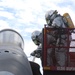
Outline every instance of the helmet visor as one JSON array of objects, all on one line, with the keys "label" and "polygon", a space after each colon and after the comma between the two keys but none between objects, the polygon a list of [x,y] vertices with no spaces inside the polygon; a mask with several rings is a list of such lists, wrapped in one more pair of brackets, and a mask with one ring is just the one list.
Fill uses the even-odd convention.
[{"label": "helmet visor", "polygon": [[50,25],[51,24],[50,20],[46,19],[47,24]]},{"label": "helmet visor", "polygon": [[41,43],[35,39],[35,40],[32,41],[37,45],[39,45]]}]

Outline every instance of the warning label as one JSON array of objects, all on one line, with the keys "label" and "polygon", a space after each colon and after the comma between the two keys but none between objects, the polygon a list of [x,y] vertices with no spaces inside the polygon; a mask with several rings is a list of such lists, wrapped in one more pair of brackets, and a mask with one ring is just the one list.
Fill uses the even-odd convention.
[{"label": "warning label", "polygon": [[64,70],[71,71],[75,71],[75,67],[57,67],[57,70]]}]

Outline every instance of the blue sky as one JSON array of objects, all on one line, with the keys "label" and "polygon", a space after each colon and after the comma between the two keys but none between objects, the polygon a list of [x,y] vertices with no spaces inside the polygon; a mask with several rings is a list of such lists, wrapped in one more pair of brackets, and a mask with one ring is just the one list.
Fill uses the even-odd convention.
[{"label": "blue sky", "polygon": [[[31,33],[36,30],[37,30],[41,31],[44,26],[45,22],[46,24],[45,17],[44,18],[46,11],[51,10],[58,10],[58,12],[62,15],[64,14],[62,13],[68,12],[70,15],[72,19],[74,24],[75,24],[75,15],[74,17],[75,13],[75,0],[0,0],[0,30],[7,28],[11,28],[19,32],[22,36],[24,40],[25,45],[24,47],[24,51],[28,57],[30,53],[38,47],[32,42],[31,37]],[[36,59],[36,63],[38,61],[39,64],[40,60],[38,59]]]}]

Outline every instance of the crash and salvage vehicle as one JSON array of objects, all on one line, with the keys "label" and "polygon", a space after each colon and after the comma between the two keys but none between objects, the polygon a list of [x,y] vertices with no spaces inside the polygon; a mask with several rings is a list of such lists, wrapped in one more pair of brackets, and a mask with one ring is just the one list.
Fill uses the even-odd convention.
[{"label": "crash and salvage vehicle", "polygon": [[[75,28],[63,28],[61,29],[66,30],[67,36],[68,37],[67,40],[67,46],[56,46],[48,45],[47,42],[47,35],[50,31],[54,31],[55,29],[54,28],[50,28],[45,25],[43,29],[43,40],[42,45],[43,43],[42,48],[43,46],[42,55],[42,60],[43,58],[42,62],[43,70],[43,75],[53,75],[51,74],[56,75],[67,75],[65,74],[71,75],[75,75],[75,31],[74,33],[75,29]],[[47,63],[47,49],[49,48],[66,48],[67,52],[67,62],[64,62],[68,65],[66,66],[62,66],[64,67],[54,65],[52,66],[48,66]],[[70,34],[69,33],[71,32],[71,35],[72,37],[70,45],[69,44],[69,36]],[[54,62],[55,63],[56,63],[55,56],[53,60]],[[57,28],[56,27],[56,29],[57,29]],[[69,60],[68,61],[68,59],[69,59]]]}]

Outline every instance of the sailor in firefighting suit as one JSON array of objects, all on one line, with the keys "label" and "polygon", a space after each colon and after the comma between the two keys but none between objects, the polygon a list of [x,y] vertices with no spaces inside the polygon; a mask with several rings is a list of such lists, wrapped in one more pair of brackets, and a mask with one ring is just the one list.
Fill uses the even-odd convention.
[{"label": "sailor in firefighting suit", "polygon": [[[42,62],[42,45],[43,37],[43,33],[38,31],[35,31],[33,32],[31,37],[34,43],[38,46],[36,50],[31,53],[32,56],[36,56],[36,57],[41,59]],[[49,44],[47,45],[52,44],[56,41],[54,36],[47,34],[47,40],[48,38],[47,44]],[[53,65],[53,63],[52,54],[50,57],[50,53],[52,53],[53,49],[52,48],[48,49],[50,50],[49,53],[48,51],[49,55],[47,55],[48,59],[49,62],[48,63],[49,65]]]},{"label": "sailor in firefighting suit", "polygon": [[[34,43],[34,44],[38,46],[39,47],[30,54],[30,55],[41,59],[41,48],[42,50],[41,41],[41,37],[40,39],[37,37],[42,35],[40,31],[35,31],[31,34],[31,38]],[[40,70],[41,69],[36,67],[38,74],[38,75],[42,75],[40,71]],[[33,69],[33,72],[35,72],[35,69]],[[34,67],[35,67],[35,66],[34,65]],[[40,66],[39,65],[39,67],[40,67]],[[36,72],[36,74],[37,74],[37,73]]]},{"label": "sailor in firefighting suit", "polygon": [[[48,11],[45,15],[46,23],[47,21],[47,26],[51,28],[57,28],[57,32],[56,30],[57,34],[53,34],[57,36],[55,37],[57,41],[55,42],[56,46],[67,46],[67,39],[68,37],[64,30],[61,28],[67,28],[66,22],[68,22],[59,14],[58,14],[57,10],[52,10]],[[55,48],[55,54],[56,62],[56,66],[67,66],[67,61],[66,63],[67,59],[67,48]],[[69,39],[69,44],[71,40],[72,39],[70,34]],[[48,50],[48,52],[49,52],[49,51]],[[51,51],[50,50],[50,52],[51,52]],[[51,54],[50,53],[50,55],[51,55]],[[49,61],[48,60],[48,62],[49,62]]]},{"label": "sailor in firefighting suit", "polygon": [[41,54],[42,46],[41,44],[42,40],[42,33],[39,31],[37,30],[33,32],[32,31],[31,38],[34,43],[34,44],[38,46],[37,49],[32,52],[31,55],[37,57],[37,58],[41,58]]}]

